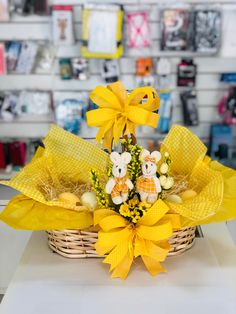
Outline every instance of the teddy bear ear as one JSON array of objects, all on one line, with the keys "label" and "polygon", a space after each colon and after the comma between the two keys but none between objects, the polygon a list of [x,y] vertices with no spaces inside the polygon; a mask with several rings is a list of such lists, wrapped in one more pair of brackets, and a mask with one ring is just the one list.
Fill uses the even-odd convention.
[{"label": "teddy bear ear", "polygon": [[115,164],[121,161],[121,157],[119,153],[115,152],[112,152],[110,155],[110,159],[113,164]]},{"label": "teddy bear ear", "polygon": [[129,164],[129,163],[131,160],[131,154],[127,152],[125,152],[121,154],[121,159],[125,164]]},{"label": "teddy bear ear", "polygon": [[144,149],[141,153],[140,156],[142,163],[146,157],[149,156],[150,156],[150,152],[148,150]]},{"label": "teddy bear ear", "polygon": [[151,153],[151,157],[155,158],[156,162],[158,162],[161,158],[161,153],[158,151],[154,151]]}]

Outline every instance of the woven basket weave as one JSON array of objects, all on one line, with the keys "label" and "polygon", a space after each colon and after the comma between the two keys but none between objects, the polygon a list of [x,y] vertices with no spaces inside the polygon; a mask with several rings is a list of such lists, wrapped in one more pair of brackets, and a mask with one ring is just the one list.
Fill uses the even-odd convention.
[{"label": "woven basket weave", "polygon": [[[87,231],[72,229],[68,230],[53,230],[47,231],[48,237],[48,243],[50,248],[55,252],[65,257],[70,258],[82,258],[99,257],[96,252],[94,248],[94,244],[96,243],[98,236],[97,232],[95,230],[91,229]],[[171,248],[167,256],[172,256],[177,255],[191,248],[194,243],[195,237],[195,227],[188,227],[174,231],[173,236],[169,240]]]}]

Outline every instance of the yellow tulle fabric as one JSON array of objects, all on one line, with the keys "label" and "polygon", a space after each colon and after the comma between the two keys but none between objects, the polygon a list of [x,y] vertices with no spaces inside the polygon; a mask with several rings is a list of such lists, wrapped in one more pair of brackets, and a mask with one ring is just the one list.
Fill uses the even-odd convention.
[{"label": "yellow tulle fabric", "polygon": [[184,127],[175,125],[171,129],[164,141],[161,150],[163,154],[165,150],[169,152],[172,160],[171,171],[176,174],[185,175],[189,183],[189,187],[196,191],[198,195],[193,198],[186,200],[179,204],[171,202],[166,202],[172,212],[177,213],[181,215],[182,226],[194,226],[200,224],[206,224],[217,221],[224,221],[230,219],[236,218],[236,171],[221,165],[220,163],[212,162],[210,158],[206,156],[207,149],[198,137]]},{"label": "yellow tulle fabric", "polygon": [[160,107],[160,99],[153,87],[143,87],[134,89],[131,93],[128,93],[122,83],[118,81],[105,87],[98,86],[91,92],[90,96],[91,100],[100,108],[87,112],[87,122],[89,126],[94,126],[99,128],[96,138],[99,143],[103,138],[103,148],[107,148],[110,152],[113,140],[116,146],[119,140],[122,135],[132,134],[135,135],[135,129],[137,125],[146,125],[154,128],[157,127],[159,116],[155,111]]},{"label": "yellow tulle fabric", "polygon": [[[0,216],[5,222],[16,228],[37,230],[40,229],[45,229],[49,226],[53,229],[78,228],[85,228],[92,224],[92,217],[88,209],[84,206],[76,206],[72,204],[56,200],[47,200],[42,190],[42,185],[46,182],[56,185],[60,178],[68,182],[78,182],[85,183],[89,181],[89,173],[92,167],[101,173],[106,169],[108,162],[108,155],[97,146],[86,141],[54,125],[53,125],[50,130],[44,141],[45,149],[40,148],[31,162],[9,181],[1,181],[0,183],[4,185],[9,186],[21,192],[24,196],[17,197],[12,200]],[[52,218],[54,214],[54,223]]]},{"label": "yellow tulle fabric", "polygon": [[95,211],[94,218],[94,224],[99,226],[100,230],[98,234],[98,240],[95,246],[98,254],[102,256],[108,254],[103,262],[109,264],[110,264],[110,270],[112,273],[112,278],[118,277],[122,279],[126,278],[129,272],[134,259],[140,255],[149,273],[153,276],[165,271],[160,262],[164,261],[170,248],[167,239],[171,237],[173,232],[173,229],[180,228],[180,216],[176,214],[166,214],[169,210],[168,206],[161,200],[158,200],[138,222],[136,225],[131,224],[119,214],[109,209],[102,209]]}]

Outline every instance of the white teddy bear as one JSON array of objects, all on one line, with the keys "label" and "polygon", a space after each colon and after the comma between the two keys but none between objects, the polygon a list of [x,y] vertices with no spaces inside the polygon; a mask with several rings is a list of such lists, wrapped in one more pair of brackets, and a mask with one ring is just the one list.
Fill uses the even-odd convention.
[{"label": "white teddy bear", "polygon": [[141,201],[147,201],[148,203],[152,203],[156,202],[158,195],[161,191],[161,187],[159,179],[156,177],[157,167],[157,163],[161,158],[161,153],[157,151],[155,151],[151,153],[147,150],[143,150],[140,155],[140,156],[142,163],[142,171],[143,175],[138,178],[136,183],[136,187],[137,191],[140,195]]},{"label": "white teddy bear", "polygon": [[113,178],[110,178],[106,185],[106,193],[111,194],[112,200],[114,204],[118,205],[124,202],[128,199],[128,191],[133,189],[133,184],[130,179],[126,176],[127,172],[127,166],[131,160],[131,154],[127,152],[120,154],[116,152],[112,152],[110,155],[110,159],[113,164],[112,170]]}]

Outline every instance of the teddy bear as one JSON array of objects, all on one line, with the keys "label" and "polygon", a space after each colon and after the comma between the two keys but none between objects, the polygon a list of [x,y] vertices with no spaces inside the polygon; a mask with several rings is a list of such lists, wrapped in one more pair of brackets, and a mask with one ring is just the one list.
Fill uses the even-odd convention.
[{"label": "teddy bear", "polygon": [[140,196],[141,200],[141,201],[145,201],[152,204],[152,203],[156,202],[158,195],[161,191],[161,185],[159,180],[156,175],[157,169],[157,163],[161,158],[161,153],[157,151],[155,151],[151,153],[147,150],[143,150],[140,155],[141,160],[142,164],[142,173],[143,175],[138,178],[136,182],[136,189]]},{"label": "teddy bear", "polygon": [[127,176],[127,166],[131,160],[131,154],[127,152],[120,154],[116,152],[112,152],[110,155],[110,159],[113,164],[112,169],[112,171],[113,177],[109,179],[109,180],[106,185],[105,189],[107,194],[111,194],[111,197],[114,204],[118,205],[124,202],[128,199],[128,191],[133,189],[134,188],[133,184],[129,178]]}]

